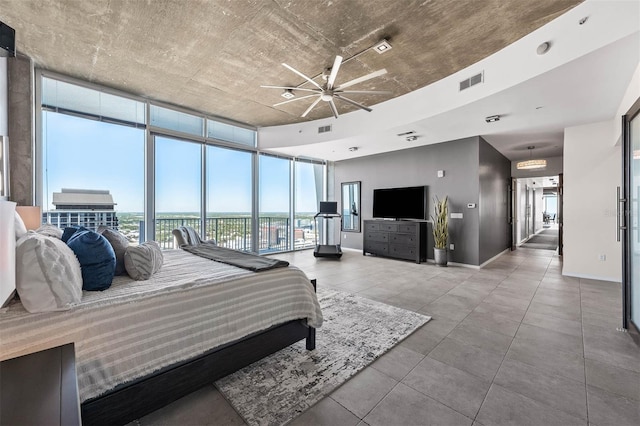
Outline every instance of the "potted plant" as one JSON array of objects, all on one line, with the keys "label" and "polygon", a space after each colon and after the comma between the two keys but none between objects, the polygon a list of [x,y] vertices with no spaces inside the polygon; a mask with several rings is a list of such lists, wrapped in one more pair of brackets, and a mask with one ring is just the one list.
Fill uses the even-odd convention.
[{"label": "potted plant", "polygon": [[447,266],[448,261],[447,256],[448,228],[448,196],[441,200],[436,196],[434,199],[434,213],[431,217],[433,223],[434,249],[434,254],[435,264],[438,266]]}]

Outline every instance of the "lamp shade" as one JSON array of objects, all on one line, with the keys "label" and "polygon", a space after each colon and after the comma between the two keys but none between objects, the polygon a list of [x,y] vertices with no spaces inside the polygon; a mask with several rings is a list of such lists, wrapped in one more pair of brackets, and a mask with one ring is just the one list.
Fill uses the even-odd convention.
[{"label": "lamp shade", "polygon": [[41,207],[37,206],[17,206],[15,211],[19,214],[23,221],[27,230],[36,230],[41,226],[42,222],[42,212]]},{"label": "lamp shade", "polygon": [[547,164],[547,161],[543,159],[539,159],[537,160],[530,160],[518,162],[516,166],[518,170],[526,170],[537,169],[546,168]]}]

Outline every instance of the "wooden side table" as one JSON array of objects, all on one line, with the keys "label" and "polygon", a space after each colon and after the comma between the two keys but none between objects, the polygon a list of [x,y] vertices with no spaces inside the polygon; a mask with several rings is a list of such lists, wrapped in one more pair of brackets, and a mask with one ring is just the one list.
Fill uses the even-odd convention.
[{"label": "wooden side table", "polygon": [[0,362],[0,425],[81,425],[79,399],[75,363],[75,353],[73,343],[61,346],[11,359]]}]

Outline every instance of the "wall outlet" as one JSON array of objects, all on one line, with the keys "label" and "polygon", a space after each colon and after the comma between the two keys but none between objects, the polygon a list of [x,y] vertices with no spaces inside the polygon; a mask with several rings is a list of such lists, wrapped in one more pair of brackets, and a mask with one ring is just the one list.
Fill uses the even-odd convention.
[{"label": "wall outlet", "polygon": [[599,256],[599,260],[602,261],[606,261],[606,255],[604,254],[600,254]]},{"label": "wall outlet", "polygon": [[343,234],[343,239],[347,239],[347,234]]},{"label": "wall outlet", "polygon": [[452,252],[454,249],[454,244],[450,244],[449,248]]}]

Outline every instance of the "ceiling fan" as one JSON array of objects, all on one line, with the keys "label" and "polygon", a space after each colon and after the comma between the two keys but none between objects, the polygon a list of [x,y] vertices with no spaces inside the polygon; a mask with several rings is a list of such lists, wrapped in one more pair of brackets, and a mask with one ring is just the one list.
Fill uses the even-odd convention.
[{"label": "ceiling fan", "polygon": [[274,104],[273,106],[277,106],[313,97],[318,97],[300,117],[306,117],[313,108],[321,101],[328,102],[335,119],[339,116],[334,100],[336,99],[347,103],[369,112],[373,111],[368,107],[344,96],[346,94],[368,94],[383,95],[393,93],[388,91],[369,91],[343,90],[349,87],[382,75],[387,73],[386,69],[381,69],[339,85],[335,84],[338,72],[343,60],[342,56],[337,55],[335,59],[329,75],[323,74],[327,82],[321,85],[309,77],[289,65],[282,63],[283,66],[303,78],[308,82],[312,84],[316,88],[306,88],[291,86],[280,86],[262,85],[263,88],[268,88],[283,89],[293,94],[293,91],[311,92],[311,94],[297,98],[292,99]]}]

